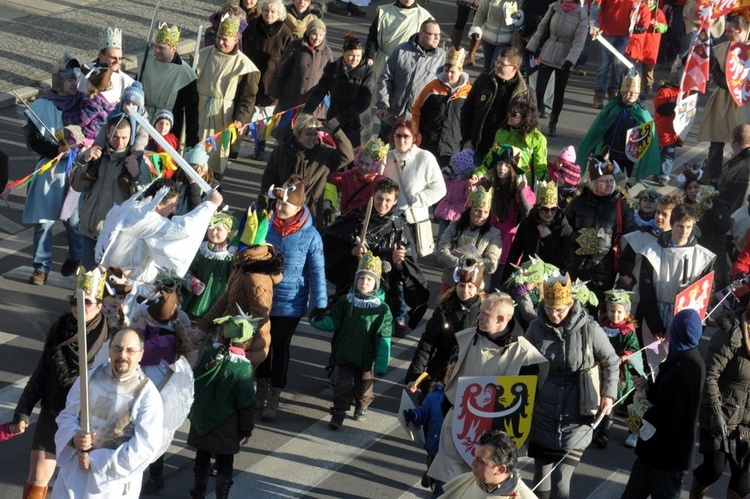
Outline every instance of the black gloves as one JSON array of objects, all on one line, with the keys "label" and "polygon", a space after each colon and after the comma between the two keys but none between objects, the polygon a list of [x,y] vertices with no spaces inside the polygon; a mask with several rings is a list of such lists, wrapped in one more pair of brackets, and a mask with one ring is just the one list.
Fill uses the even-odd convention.
[{"label": "black gloves", "polygon": [[561,71],[566,73],[570,72],[571,69],[573,65],[574,64],[569,61],[565,61],[561,69]]},{"label": "black gloves", "polygon": [[646,27],[644,26],[636,25],[634,28],[633,32],[636,34],[642,34],[646,32]]},{"label": "black gloves", "polygon": [[312,309],[310,313],[309,318],[310,322],[317,322],[321,321],[325,318],[327,311],[325,308],[317,308],[317,307]]},{"label": "black gloves", "polygon": [[722,439],[726,439],[727,435],[727,427],[725,419],[722,413],[714,413],[710,415],[710,420],[709,427],[710,431],[716,435],[721,437]]},{"label": "black gloves", "polygon": [[412,423],[416,421],[416,413],[414,410],[408,409],[410,410],[404,410],[403,413],[404,418],[407,423]]}]

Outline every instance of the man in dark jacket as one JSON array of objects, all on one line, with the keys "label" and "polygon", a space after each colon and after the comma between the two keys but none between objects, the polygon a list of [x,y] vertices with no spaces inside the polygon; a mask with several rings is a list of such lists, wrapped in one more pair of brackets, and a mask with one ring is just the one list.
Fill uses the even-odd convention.
[{"label": "man in dark jacket", "polygon": [[465,149],[475,149],[475,162],[481,162],[489,150],[493,143],[495,133],[506,116],[509,103],[516,99],[524,99],[536,106],[536,100],[533,92],[529,90],[523,78],[518,74],[521,61],[521,54],[517,49],[511,47],[501,50],[495,65],[494,73],[483,73],[477,79],[467,97],[461,112],[461,132]]},{"label": "man in dark jacket", "polygon": [[741,207],[746,201],[750,192],[750,124],[740,124],[733,131],[730,145],[735,155],[723,166],[717,185],[720,198],[726,200],[730,205],[730,212],[732,213]]},{"label": "man in dark jacket", "polygon": [[[637,456],[632,468],[630,478],[621,499],[628,499],[652,496],[656,499],[679,499],[684,478],[692,467],[696,428],[701,394],[705,378],[705,364],[697,349],[703,330],[699,314],[693,309],[684,309],[675,316],[669,330],[670,340],[668,357],[660,367],[656,380],[647,390],[648,399],[653,405],[644,415],[635,452]],[[640,377],[636,384],[645,387],[645,380]]]}]

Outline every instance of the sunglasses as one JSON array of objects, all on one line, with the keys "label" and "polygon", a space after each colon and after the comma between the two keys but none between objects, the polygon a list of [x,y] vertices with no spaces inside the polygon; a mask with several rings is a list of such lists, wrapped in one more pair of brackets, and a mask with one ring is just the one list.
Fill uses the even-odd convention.
[{"label": "sunglasses", "polygon": [[396,138],[403,139],[407,139],[412,137],[412,135],[408,134],[397,133],[393,135]]},{"label": "sunglasses", "polygon": [[539,206],[539,212],[542,213],[556,213],[557,209],[558,211],[558,206],[548,207],[541,206],[540,208]]},{"label": "sunglasses", "polygon": [[[100,302],[87,299],[84,300],[85,305],[87,308],[98,304]],[[70,306],[76,306],[77,304],[77,298],[75,297],[71,297],[70,296],[69,301]]]}]

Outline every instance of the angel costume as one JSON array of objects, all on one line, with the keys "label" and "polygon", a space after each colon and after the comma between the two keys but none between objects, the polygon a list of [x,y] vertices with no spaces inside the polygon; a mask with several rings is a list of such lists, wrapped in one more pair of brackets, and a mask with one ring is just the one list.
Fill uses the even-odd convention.
[{"label": "angel costume", "polygon": [[102,499],[115,497],[126,498],[138,498],[141,490],[142,472],[153,459],[157,457],[162,441],[163,410],[161,398],[156,388],[139,369],[126,378],[119,379],[112,376],[110,364],[103,364],[89,372],[90,430],[94,435],[93,448],[90,452],[91,470],[85,471],[79,468],[76,448],[70,444],[74,436],[80,429],[80,380],[76,381],[69,393],[66,406],[56,420],[59,427],[55,439],[60,470],[52,492],[52,498],[75,498]]}]

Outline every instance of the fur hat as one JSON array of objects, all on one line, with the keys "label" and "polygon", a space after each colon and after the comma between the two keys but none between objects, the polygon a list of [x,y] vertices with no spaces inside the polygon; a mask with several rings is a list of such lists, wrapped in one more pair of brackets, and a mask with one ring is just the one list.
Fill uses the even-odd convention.
[{"label": "fur hat", "polygon": [[453,273],[453,279],[456,284],[463,282],[464,283],[473,283],[480,291],[484,286],[483,280],[484,276],[483,267],[483,262],[478,262],[471,258],[464,259],[462,258]]},{"label": "fur hat", "polygon": [[84,64],[81,69],[83,73],[96,90],[101,92],[106,90],[110,87],[111,81],[111,77],[113,72],[108,63],[96,63],[94,66],[90,67]]},{"label": "fur hat", "polygon": [[462,176],[469,173],[470,171],[474,170],[474,149],[465,149],[454,154],[451,159],[454,174]]},{"label": "fur hat", "polygon": [[373,255],[371,251],[368,250],[359,260],[358,269],[355,275],[355,287],[360,275],[365,274],[372,276],[375,280],[375,286],[373,293],[379,289],[383,268],[382,260],[378,257]]},{"label": "fur hat", "polygon": [[159,109],[154,115],[152,123],[155,125],[159,120],[166,119],[170,124],[170,130],[174,124],[174,115],[170,110],[166,109]]},{"label": "fur hat", "polygon": [[138,107],[138,112],[141,114],[145,105],[145,96],[141,82],[135,81],[123,91],[121,98],[121,104],[124,105],[125,101],[130,102],[134,104]]},{"label": "fur hat", "polygon": [[277,187],[273,184],[269,189],[268,194],[271,199],[279,199],[299,207],[304,206],[306,198],[305,187],[300,177],[291,177],[282,187]]},{"label": "fur hat", "polygon": [[76,68],[80,68],[80,64],[78,60],[72,57],[70,54],[66,53],[53,67],[51,73],[51,85],[53,90],[58,91],[62,91],[65,80],[72,78],[76,78]]},{"label": "fur hat", "polygon": [[549,277],[546,281],[544,289],[544,301],[546,305],[554,307],[569,306],[573,300],[571,279],[567,273],[554,277]]},{"label": "fur hat", "polygon": [[150,317],[156,321],[163,323],[167,323],[176,318],[179,311],[179,299],[176,290],[172,290],[160,289],[156,296],[148,300],[147,310]]}]

